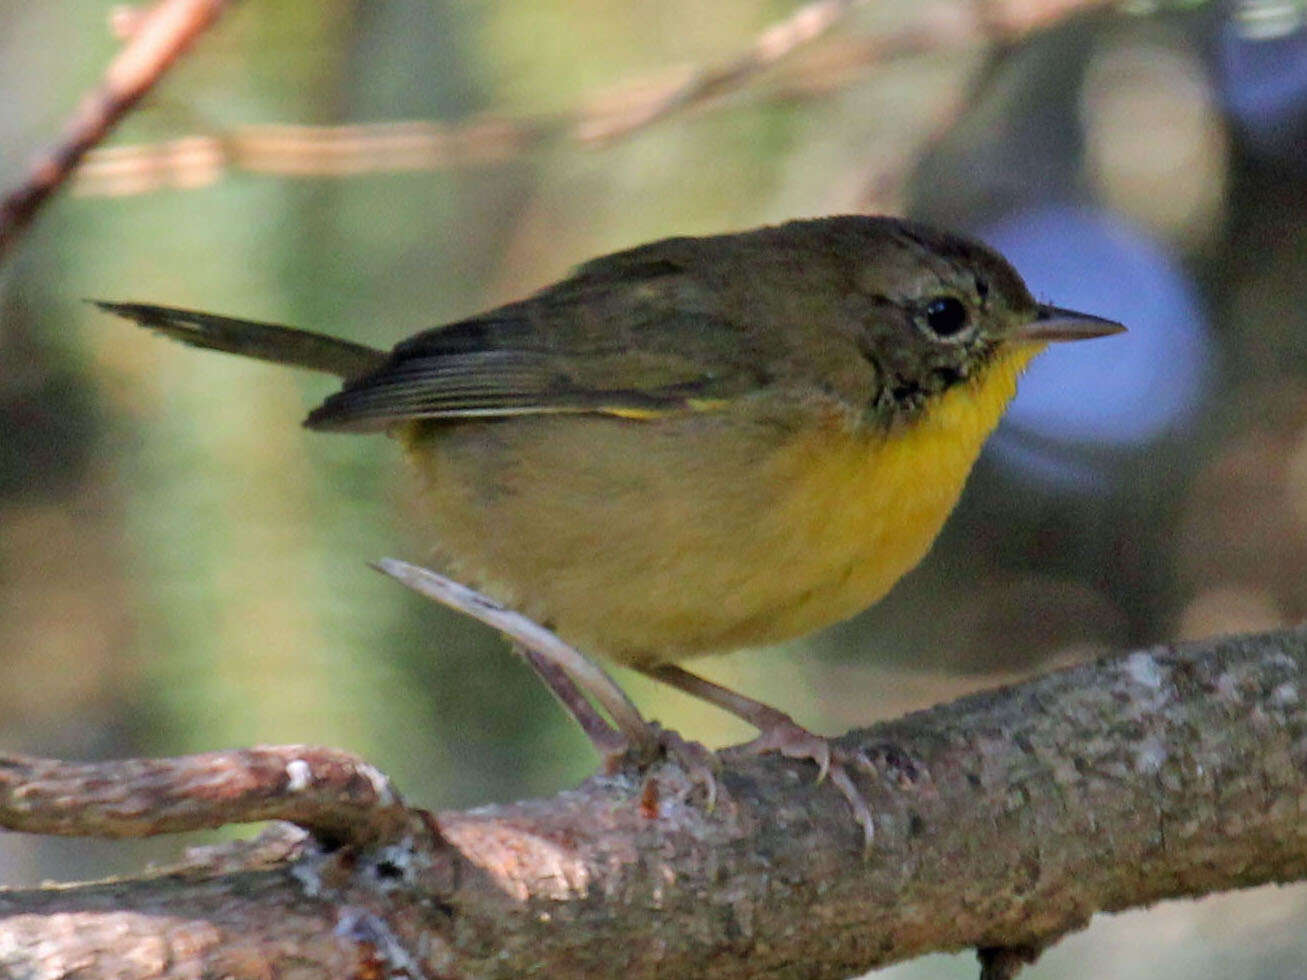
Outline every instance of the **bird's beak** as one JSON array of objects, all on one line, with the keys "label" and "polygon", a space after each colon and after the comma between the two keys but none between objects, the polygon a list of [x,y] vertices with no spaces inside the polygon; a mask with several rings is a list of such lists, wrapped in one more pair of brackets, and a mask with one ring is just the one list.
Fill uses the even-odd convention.
[{"label": "bird's beak", "polygon": [[1081,340],[1117,334],[1126,331],[1125,326],[1112,320],[1053,306],[1040,304],[1034,319],[1018,327],[1014,332],[1015,339],[1041,342]]}]

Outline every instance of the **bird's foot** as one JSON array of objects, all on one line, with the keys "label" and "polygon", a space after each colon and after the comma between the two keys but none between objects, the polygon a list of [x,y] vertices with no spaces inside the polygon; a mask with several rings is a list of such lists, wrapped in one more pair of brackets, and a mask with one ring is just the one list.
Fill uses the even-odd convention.
[{"label": "bird's foot", "polygon": [[[668,758],[680,765],[694,787],[703,787],[707,798],[707,809],[711,812],[724,792],[717,777],[721,766],[715,754],[702,745],[645,720],[620,687],[598,665],[549,630],[475,590],[429,570],[394,559],[382,559],[375,567],[429,598],[463,612],[503,632],[589,738],[602,760],[601,771],[612,774],[630,765],[644,772],[660,758]],[[607,721],[596,705],[608,714]]]},{"label": "bird's foot", "polygon": [[725,793],[719,779],[721,764],[717,754],[699,742],[687,739],[674,730],[665,728],[655,722],[647,724],[648,738],[635,745],[614,731],[611,739],[602,746],[596,742],[602,756],[602,771],[611,775],[630,766],[645,776],[660,759],[670,760],[683,770],[693,788],[701,788],[705,795],[707,811],[711,813]]},{"label": "bird's foot", "polygon": [[676,763],[683,769],[693,785],[703,789],[706,797],[706,809],[710,813],[715,810],[719,797],[725,797],[725,791],[720,782],[721,762],[717,754],[698,741],[688,740],[675,731],[652,723],[663,755]]},{"label": "bird's foot", "polygon": [[832,745],[829,739],[811,732],[787,717],[776,719],[761,729],[761,734],[753,740],[731,751],[750,756],[776,752],[788,758],[813,761],[818,767],[818,783],[828,779],[840,790],[852,809],[854,817],[864,834],[864,852],[870,853],[874,840],[875,829],[872,811],[852,780],[849,769],[857,769],[872,775],[876,775],[876,767],[862,751],[845,749]]}]

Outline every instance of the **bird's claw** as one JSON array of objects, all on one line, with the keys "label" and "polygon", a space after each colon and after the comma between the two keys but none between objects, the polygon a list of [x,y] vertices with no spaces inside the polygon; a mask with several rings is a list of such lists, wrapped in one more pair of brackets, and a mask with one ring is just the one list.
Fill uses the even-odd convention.
[{"label": "bird's claw", "polygon": [[792,759],[814,761],[819,769],[817,783],[824,782],[830,773],[833,756],[829,740],[811,732],[792,721],[787,720],[768,727],[756,738],[740,747],[737,751],[750,756],[775,752]]},{"label": "bird's claw", "polygon": [[679,765],[695,786],[703,788],[706,798],[706,809],[710,814],[715,810],[719,797],[725,795],[725,790],[721,786],[719,777],[721,762],[717,754],[699,742],[686,739],[675,731],[652,723],[662,754]]},{"label": "bird's claw", "polygon": [[719,775],[722,765],[718,755],[699,742],[687,739],[674,730],[665,728],[651,721],[647,726],[648,736],[635,747],[622,735],[613,731],[613,739],[604,746],[602,771],[611,775],[629,766],[644,774],[662,757],[679,766],[688,778],[693,787],[704,789],[707,813],[713,812],[719,800],[725,797],[725,791],[720,782]]},{"label": "bird's claw", "polygon": [[874,816],[869,806],[850,776],[849,768],[856,768],[871,775],[876,775],[876,767],[862,751],[845,749],[832,745],[828,739],[811,732],[789,719],[785,719],[762,730],[758,737],[732,751],[749,756],[776,752],[788,758],[813,761],[819,769],[817,780],[819,784],[828,778],[838,788],[849,804],[864,836],[864,854],[870,854],[875,836]]}]

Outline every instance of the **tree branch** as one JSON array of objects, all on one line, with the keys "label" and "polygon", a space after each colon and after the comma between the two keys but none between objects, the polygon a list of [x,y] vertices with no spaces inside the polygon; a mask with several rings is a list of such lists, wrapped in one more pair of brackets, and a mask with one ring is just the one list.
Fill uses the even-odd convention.
[{"label": "tree branch", "polygon": [[194,39],[218,17],[228,0],[163,0],[132,23],[125,46],[109,65],[99,86],[83,98],[60,143],[35,161],[23,183],[0,198],[0,259],[44,203],[67,179],[82,158],[97,144],[162,76]]},{"label": "tree branch", "polygon": [[[183,189],[207,186],[233,172],[300,177],[344,177],[387,172],[431,171],[506,162],[563,141],[585,148],[607,146],[632,137],[675,115],[725,106],[725,96],[748,92],[759,100],[787,102],[823,96],[864,78],[868,70],[899,59],[1015,40],[1080,11],[1106,6],[1109,0],[1044,0],[1040,2],[942,3],[925,8],[913,21],[878,34],[840,38],[818,56],[801,61],[798,54],[832,32],[864,0],[813,0],[762,32],[744,51],[718,65],[691,66],[678,73],[632,79],[586,98],[566,112],[541,117],[477,116],[458,122],[407,120],[328,126],[284,124],[244,125],[219,133],[191,134],[165,142],[107,147],[94,151],[76,172],[75,187],[77,194],[115,196],[144,193],[166,187]],[[758,82],[765,77],[770,84],[760,93]]]},{"label": "tree branch", "polygon": [[[738,977],[786,970],[811,977],[841,977],[928,952],[980,948],[988,977],[1008,977],[1037,951],[1100,912],[1307,876],[1307,827],[1300,812],[1307,797],[1307,632],[1296,630],[1139,652],[1060,672],[852,733],[841,742],[875,759],[880,775],[862,787],[877,816],[876,847],[869,861],[861,861],[861,837],[837,791],[813,782],[811,767],[781,759],[735,760],[722,776],[731,797],[710,814],[692,799],[684,774],[665,764],[642,781],[631,773],[593,780],[556,798],[438,815],[439,835],[407,834],[367,847],[325,848],[306,836],[293,845],[208,855],[177,870],[132,880],[0,894],[0,975],[48,976],[76,967],[81,978],[266,977],[348,977],[675,976]],[[0,803],[0,823],[33,827],[31,811],[55,804],[12,785]],[[103,769],[131,782],[133,772],[166,774],[168,764],[131,763],[141,769]]]},{"label": "tree branch", "polygon": [[796,49],[821,37],[866,0],[812,0],[758,36],[746,50],[728,62],[693,72],[688,78],[665,87],[646,99],[605,116],[577,120],[576,135],[580,141],[601,143],[624,137],[688,107],[700,104],[744,85],[755,76],[780,61]]},{"label": "tree branch", "polygon": [[309,746],[260,747],[161,760],[140,759],[83,764],[16,756],[0,756],[0,828],[39,834],[131,838],[268,820],[289,821],[325,840],[362,847],[392,840],[408,829],[409,813],[386,777],[374,767],[344,752]]}]

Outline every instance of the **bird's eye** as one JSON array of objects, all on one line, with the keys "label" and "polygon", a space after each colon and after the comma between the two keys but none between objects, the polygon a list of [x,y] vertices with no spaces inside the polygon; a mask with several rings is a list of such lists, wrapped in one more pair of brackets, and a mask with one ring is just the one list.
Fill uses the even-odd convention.
[{"label": "bird's eye", "polygon": [[953,297],[938,297],[929,301],[924,310],[925,324],[934,335],[941,338],[952,338],[968,326],[968,313],[962,302]]}]

